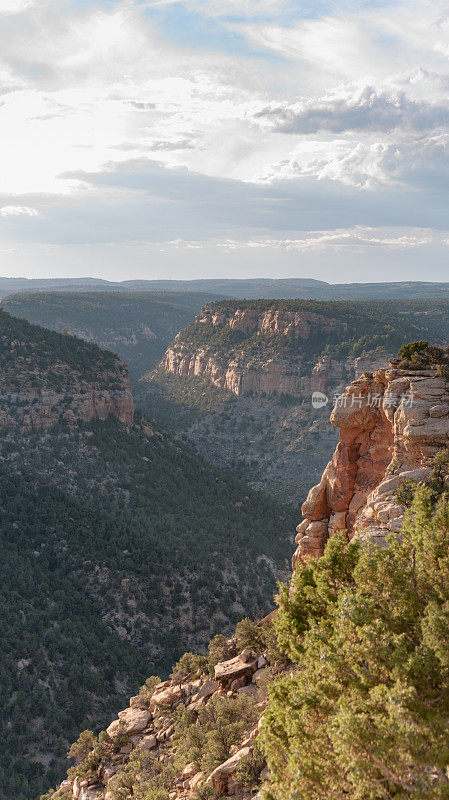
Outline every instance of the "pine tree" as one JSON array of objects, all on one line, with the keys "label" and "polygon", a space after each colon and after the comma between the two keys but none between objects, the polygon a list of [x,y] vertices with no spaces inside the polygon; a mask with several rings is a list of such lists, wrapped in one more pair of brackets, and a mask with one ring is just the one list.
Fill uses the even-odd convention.
[{"label": "pine tree", "polygon": [[400,535],[392,534],[383,549],[346,542],[344,534],[331,538],[322,559],[298,568],[289,592],[284,586],[279,597],[278,641],[294,663],[291,672],[273,687],[264,723],[263,738],[273,779],[267,796],[279,800],[379,800],[406,798],[433,800],[449,797],[448,765],[449,761],[449,504],[443,495],[435,510],[431,488],[420,486]]}]

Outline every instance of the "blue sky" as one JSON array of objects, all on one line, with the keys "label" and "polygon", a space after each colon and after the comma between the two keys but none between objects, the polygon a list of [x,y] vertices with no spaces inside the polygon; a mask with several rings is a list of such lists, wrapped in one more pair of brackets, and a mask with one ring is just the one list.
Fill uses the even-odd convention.
[{"label": "blue sky", "polygon": [[449,19],[446,2],[289,2],[285,0],[0,0],[0,105],[2,141],[0,152],[0,249],[2,275],[94,275],[111,279],[171,277],[178,278],[235,276],[314,277],[332,281],[449,279],[449,150]]}]

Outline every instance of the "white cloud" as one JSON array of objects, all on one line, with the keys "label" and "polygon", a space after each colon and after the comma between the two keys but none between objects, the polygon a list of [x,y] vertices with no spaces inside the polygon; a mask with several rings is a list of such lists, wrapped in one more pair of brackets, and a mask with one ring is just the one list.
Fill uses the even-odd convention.
[{"label": "white cloud", "polygon": [[378,248],[389,250],[401,250],[419,247],[430,244],[433,240],[433,232],[419,229],[400,233],[365,227],[355,227],[347,229],[336,229],[328,231],[317,231],[305,234],[302,238],[288,239],[272,239],[250,240],[246,242],[230,241],[224,242],[221,246],[229,249],[260,248],[273,248],[282,250],[302,252],[337,251],[349,249],[353,251],[365,252],[369,249]]},{"label": "white cloud", "polygon": [[[252,254],[273,249],[257,243],[282,241],[277,255],[319,253],[324,248],[409,251],[422,247],[420,226],[442,228],[448,213],[449,33],[446,2],[421,0],[381,5],[343,1],[315,18],[301,18],[301,4],[273,0],[167,0],[76,3],[42,0],[32,6],[25,0],[0,0],[0,89],[2,108],[2,144],[0,166],[5,207],[35,210],[41,218],[31,220],[27,212],[0,214],[11,218],[7,234],[51,242],[160,241],[209,241],[212,236],[247,241]],[[382,238],[378,229],[389,222],[414,230]],[[178,18],[176,5],[191,13],[189,26],[182,28]],[[130,153],[159,160],[151,169],[148,160],[127,161]],[[302,229],[322,231],[308,235]]]},{"label": "white cloud", "polygon": [[36,3],[36,0],[0,0],[0,15],[19,14],[32,6]]},{"label": "white cloud", "polygon": [[7,205],[0,208],[0,216],[5,218],[8,217],[34,217],[39,216],[39,212],[35,209],[27,206],[22,205],[18,206],[11,205]]},{"label": "white cloud", "polygon": [[388,133],[395,129],[424,131],[447,126],[449,122],[449,104],[442,104],[411,100],[403,91],[394,93],[376,90],[373,86],[366,86],[360,89],[342,88],[332,94],[317,98],[312,98],[292,104],[278,105],[272,104],[255,113],[256,119],[265,120],[272,123],[281,132],[293,134],[311,134],[325,132],[339,134],[349,131],[380,131]]},{"label": "white cloud", "polygon": [[207,16],[218,17],[225,17],[234,15],[241,18],[251,18],[255,16],[273,16],[278,15],[281,11],[289,6],[288,0],[151,0],[146,5],[151,8],[164,7],[168,7],[172,5],[183,5]]}]

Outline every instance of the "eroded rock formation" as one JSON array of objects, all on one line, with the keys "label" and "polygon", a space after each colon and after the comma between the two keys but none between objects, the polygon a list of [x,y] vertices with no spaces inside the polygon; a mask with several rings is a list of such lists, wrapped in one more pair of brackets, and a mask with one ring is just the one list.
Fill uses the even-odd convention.
[{"label": "eroded rock formation", "polygon": [[302,509],[304,519],[298,527],[296,539],[298,546],[293,558],[293,563],[300,559],[321,556],[327,539],[337,530],[347,530],[350,537],[370,538],[382,543],[388,531],[398,531],[403,521],[405,509],[396,499],[394,493],[405,480],[422,481],[430,474],[429,463],[437,451],[449,446],[449,382],[438,374],[437,369],[406,371],[397,368],[396,362],[390,362],[390,368],[364,374],[352,382],[338,399],[331,414],[331,423],[340,430],[339,442],[332,458],[324,472],[320,483],[311,489]]},{"label": "eroded rock formation", "polygon": [[[367,368],[374,369],[388,364],[388,355],[376,351],[357,359],[348,359],[325,355],[316,361],[311,354],[310,343],[313,338],[328,339],[344,334],[346,326],[342,321],[304,310],[298,311],[270,308],[266,310],[254,307],[231,309],[226,314],[220,307],[205,306],[195,319],[195,334],[192,340],[184,330],[178,334],[161,362],[161,368],[170,373],[181,376],[194,376],[206,378],[218,387],[228,390],[238,396],[250,392],[271,394],[275,392],[296,396],[307,395],[315,391],[325,392],[336,389]],[[217,329],[226,334],[219,348],[213,339]],[[240,344],[238,338],[239,332],[244,338]]]},{"label": "eroded rock formation", "polygon": [[84,343],[73,337],[60,335],[29,324],[24,320],[13,318],[1,311],[0,322],[0,429],[16,427],[25,433],[35,430],[46,430],[60,422],[72,426],[79,421],[87,422],[93,419],[104,419],[111,414],[128,426],[133,423],[134,405],[126,366],[114,353],[99,350],[96,346]]}]

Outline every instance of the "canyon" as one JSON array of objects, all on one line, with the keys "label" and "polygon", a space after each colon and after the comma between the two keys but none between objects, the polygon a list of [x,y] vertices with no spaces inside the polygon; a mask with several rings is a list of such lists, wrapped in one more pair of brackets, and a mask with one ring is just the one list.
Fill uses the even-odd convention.
[{"label": "canyon", "polygon": [[[284,394],[304,397],[314,391],[325,391],[339,386],[345,380],[358,373],[357,359],[332,357],[328,354],[313,360],[313,349],[319,353],[319,347],[346,335],[349,327],[340,320],[307,311],[291,311],[280,308],[228,308],[218,303],[204,307],[195,319],[196,336],[189,340],[188,332],[181,331],[167,350],[160,366],[168,373],[184,377],[192,376],[205,378],[218,387],[239,396],[249,393]],[[364,354],[362,369],[387,363],[388,354],[382,351]],[[195,347],[195,338],[202,339],[205,331],[208,341],[207,345]],[[268,348],[276,352],[267,358],[263,352]],[[217,340],[218,348],[214,340],[217,332],[224,341]]]},{"label": "canyon", "polygon": [[[53,792],[48,793],[46,800],[115,800],[124,785],[133,797],[152,785],[155,760],[167,766],[162,771],[161,784],[169,800],[189,800],[201,797],[262,798],[263,783],[269,772],[257,745],[268,701],[267,688],[286,676],[294,676],[295,666],[268,645],[262,634],[273,625],[274,613],[254,626],[248,642],[239,637],[239,625],[235,636],[221,642],[220,659],[206,659],[189,654],[176,665],[170,679],[142,690],[107,728],[106,736],[95,741],[82,769],[72,766],[67,779]],[[411,367],[397,359],[391,359],[387,368],[364,372],[350,383],[337,399],[331,414],[331,424],[339,430],[339,442],[319,484],[311,489],[302,509],[304,519],[297,528],[297,549],[293,557],[293,570],[323,555],[326,542],[338,532],[346,531],[349,539],[383,548],[389,535],[399,534],[407,508],[395,495],[402,486],[430,482],[436,455],[449,447],[449,377],[441,367],[430,364],[423,368]],[[248,718],[221,763],[204,767],[206,750],[202,749],[192,763],[184,764],[181,720],[188,719],[199,737],[206,718],[220,707],[230,713],[244,699],[250,703]]]},{"label": "canyon", "polygon": [[392,353],[410,338],[422,338],[431,325],[443,339],[447,309],[444,303],[431,318],[426,305],[392,304],[320,303],[298,301],[222,301],[206,305],[189,326],[178,334],[168,348],[158,368],[143,377],[136,394],[137,405],[149,415],[186,438],[202,456],[220,468],[232,470],[255,488],[268,491],[284,502],[297,505],[303,502],[312,481],[317,481],[336,444],[336,431],[328,422],[328,410],[347,383],[363,374],[387,366]]},{"label": "canyon", "polygon": [[[230,631],[239,617],[266,615],[272,608],[276,581],[287,574],[294,519],[290,510],[204,462],[192,449],[135,411],[126,367],[118,356],[75,337],[41,328],[0,310],[0,479],[2,484],[0,591],[2,605],[0,670],[3,690],[0,700],[0,795],[7,800],[29,800],[62,775],[68,744],[79,729],[104,724],[153,668],[165,674],[185,649],[202,649],[217,630]],[[250,542],[246,533],[252,525],[254,530]]]}]

